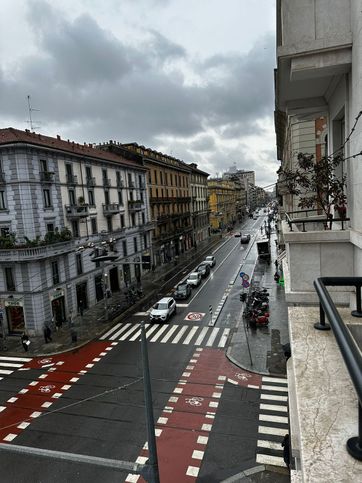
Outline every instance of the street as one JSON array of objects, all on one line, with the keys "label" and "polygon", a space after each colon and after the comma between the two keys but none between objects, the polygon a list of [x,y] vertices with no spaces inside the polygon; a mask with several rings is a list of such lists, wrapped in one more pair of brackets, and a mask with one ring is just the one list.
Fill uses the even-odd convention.
[{"label": "street", "polygon": [[[150,324],[145,310],[114,326],[101,337],[76,351],[23,362],[18,370],[4,378],[0,385],[1,431],[4,442],[113,459],[146,463],[148,455],[140,345],[140,321],[145,320],[146,324],[160,475],[161,482],[219,482],[257,464],[257,447],[264,444],[271,455],[273,447],[279,452],[274,464],[281,464],[278,438],[274,438],[274,443],[260,442],[260,399],[263,382],[262,376],[236,367],[224,356],[236,323],[240,318],[241,302],[234,312],[225,311],[219,302],[231,291],[231,284],[242,267],[245,272],[254,266],[257,258],[255,245],[251,245],[263,221],[261,217],[257,220],[248,219],[242,229],[253,236],[250,245],[240,245],[240,239],[231,235],[224,239],[221,248],[215,252],[216,265],[199,287],[193,289],[190,299],[177,304],[177,313],[165,324]],[[0,453],[3,482],[86,482],[143,481],[139,476],[107,469],[22,455]],[[171,288],[193,268],[180,267],[179,279],[169,279],[160,290],[160,297],[170,294]],[[280,423],[285,423],[285,409],[279,405],[271,410],[280,411]],[[276,379],[276,394],[283,393],[285,382]]]}]

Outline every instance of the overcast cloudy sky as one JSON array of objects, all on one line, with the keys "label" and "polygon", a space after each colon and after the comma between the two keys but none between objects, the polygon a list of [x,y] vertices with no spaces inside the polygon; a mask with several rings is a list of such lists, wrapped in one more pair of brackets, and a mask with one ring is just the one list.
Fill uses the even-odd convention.
[{"label": "overcast cloudy sky", "polygon": [[220,174],[235,164],[238,169],[255,169],[258,186],[265,186],[275,182],[277,168],[273,116],[274,101],[273,74],[275,63],[275,0],[1,0],[0,31],[0,126],[25,129],[29,118],[27,96],[31,95],[31,105],[40,111],[32,113],[36,131],[80,142],[101,142],[111,139],[123,142],[135,142],[198,165],[213,176]]}]

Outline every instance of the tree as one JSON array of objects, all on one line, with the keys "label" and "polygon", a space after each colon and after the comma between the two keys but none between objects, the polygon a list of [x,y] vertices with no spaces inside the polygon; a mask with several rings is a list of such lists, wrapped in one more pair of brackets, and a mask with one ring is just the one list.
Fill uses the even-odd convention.
[{"label": "tree", "polygon": [[346,204],[347,198],[344,191],[346,184],[346,174],[339,177],[336,174],[336,169],[344,159],[340,156],[326,156],[315,162],[313,154],[299,153],[297,157],[297,168],[294,170],[281,170],[280,175],[281,182],[284,183],[289,193],[293,195],[299,196],[299,200],[298,207],[308,209],[318,209],[323,211],[328,219],[332,220],[332,214],[331,212],[333,205],[339,214],[341,218],[345,218],[346,212]]}]

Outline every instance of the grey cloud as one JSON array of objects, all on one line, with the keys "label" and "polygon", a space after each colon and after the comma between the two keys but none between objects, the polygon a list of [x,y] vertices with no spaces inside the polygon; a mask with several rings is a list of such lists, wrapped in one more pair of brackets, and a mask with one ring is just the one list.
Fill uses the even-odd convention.
[{"label": "grey cloud", "polygon": [[204,135],[193,141],[190,143],[189,148],[194,151],[210,151],[214,149],[215,147],[215,141],[213,137],[209,135]]}]

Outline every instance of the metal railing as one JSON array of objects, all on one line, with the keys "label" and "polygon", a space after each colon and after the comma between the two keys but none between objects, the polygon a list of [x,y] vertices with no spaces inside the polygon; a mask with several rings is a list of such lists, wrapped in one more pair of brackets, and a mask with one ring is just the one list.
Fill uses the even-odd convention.
[{"label": "metal railing", "polygon": [[[345,230],[345,223],[351,219],[343,216],[343,218],[339,217],[334,218],[332,214],[328,216],[324,214],[320,214],[315,210],[300,210],[302,211],[285,212],[285,218],[288,224],[291,232],[293,229],[293,225],[302,225],[302,232],[307,232],[305,225],[319,223],[323,224],[324,229],[331,229],[333,222],[341,222],[341,230]],[[301,215],[300,214],[305,213],[305,217],[298,216],[294,217],[290,215],[296,214]],[[311,213],[315,213],[312,215]]]},{"label": "metal railing", "polygon": [[314,325],[316,329],[323,330],[327,330],[331,327],[325,322],[326,315],[333,330],[334,335],[345,363],[359,400],[358,415],[358,436],[348,439],[346,445],[349,454],[356,459],[362,460],[362,355],[353,338],[338,312],[326,286],[344,286],[355,287],[356,293],[356,309],[350,313],[354,316],[362,318],[361,297],[362,277],[321,277],[314,281],[314,285],[320,301],[320,322]]}]

